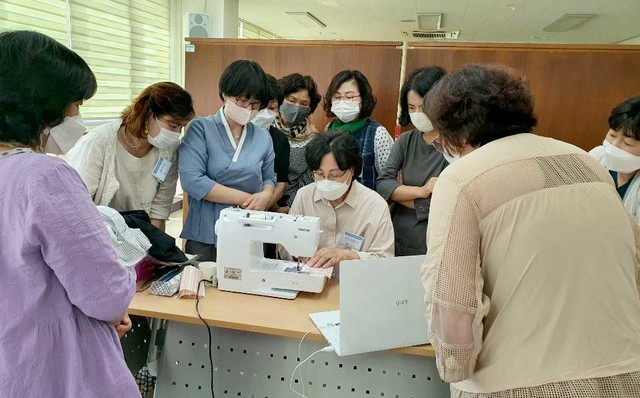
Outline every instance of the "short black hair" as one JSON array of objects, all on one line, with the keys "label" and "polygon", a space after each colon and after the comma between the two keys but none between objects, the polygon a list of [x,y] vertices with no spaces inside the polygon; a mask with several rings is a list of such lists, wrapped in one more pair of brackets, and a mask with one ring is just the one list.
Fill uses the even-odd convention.
[{"label": "short black hair", "polygon": [[261,102],[261,109],[266,108],[271,98],[271,89],[263,69],[258,63],[248,60],[236,60],[228,66],[222,74],[219,83],[219,93],[220,99],[224,101],[223,95],[231,97],[244,97],[248,99],[254,97]]},{"label": "short black hair", "polygon": [[359,119],[371,116],[372,113],[376,105],[376,99],[373,93],[372,87],[366,77],[359,70],[344,70],[334,76],[325,95],[324,102],[324,109],[328,117],[336,116],[331,111],[333,95],[337,92],[342,84],[349,81],[355,81],[361,96],[361,109],[357,119]]},{"label": "short black hair", "polygon": [[72,103],[91,98],[97,90],[96,78],[84,60],[78,55],[55,40],[43,34],[31,31],[10,31],[0,33],[0,141],[37,148],[40,144],[40,134],[46,128],[60,123],[64,118],[65,111]]},{"label": "short black hair", "polygon": [[273,76],[267,73],[266,77],[271,90],[270,95],[270,101],[276,100],[279,106],[283,104],[284,99],[284,95],[282,89],[279,84],[277,79]]},{"label": "short black hair", "polygon": [[310,75],[303,76],[298,73],[293,73],[282,78],[278,81],[281,87],[285,98],[286,97],[291,94],[296,93],[302,90],[307,90],[310,98],[310,113],[313,113],[316,109],[321,100],[321,96],[318,92],[316,83]]},{"label": "short black hair", "polygon": [[437,81],[446,75],[446,70],[439,66],[430,66],[418,68],[412,71],[407,78],[401,90],[400,97],[400,103],[401,111],[399,119],[399,125],[406,126],[411,122],[409,114],[408,103],[408,98],[407,98],[409,91],[415,91],[420,97],[424,97]]},{"label": "short black hair", "polygon": [[523,133],[531,133],[537,122],[534,112],[533,98],[530,92],[526,79],[514,70],[502,65],[488,65],[472,64],[443,76],[427,94],[424,104],[425,111],[435,127],[446,141],[455,147],[461,148],[465,143],[475,147],[479,147],[492,141],[508,136]]},{"label": "short black hair", "polygon": [[310,170],[315,171],[319,169],[323,157],[329,153],[333,154],[341,171],[345,171],[350,169],[354,169],[354,178],[360,175],[362,168],[362,159],[359,148],[358,141],[347,131],[330,128],[323,134],[319,135],[306,145],[305,158]]},{"label": "short black hair", "polygon": [[612,111],[608,119],[608,123],[611,130],[622,133],[627,136],[640,140],[640,96],[636,96],[627,99],[615,107]]}]

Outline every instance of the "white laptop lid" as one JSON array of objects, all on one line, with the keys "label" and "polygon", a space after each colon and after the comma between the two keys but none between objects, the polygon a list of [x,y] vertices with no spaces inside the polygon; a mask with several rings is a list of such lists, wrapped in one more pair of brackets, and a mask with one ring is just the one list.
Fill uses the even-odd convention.
[{"label": "white laptop lid", "polygon": [[424,344],[429,343],[425,316],[426,310],[424,299],[425,292],[420,279],[419,270],[426,256],[409,256],[392,258],[343,261],[340,265],[340,356]]}]

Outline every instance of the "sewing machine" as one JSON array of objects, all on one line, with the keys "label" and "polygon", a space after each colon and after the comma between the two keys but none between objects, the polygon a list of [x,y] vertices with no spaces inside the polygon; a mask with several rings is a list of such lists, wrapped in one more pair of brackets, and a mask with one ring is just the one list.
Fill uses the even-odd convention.
[{"label": "sewing machine", "polygon": [[218,289],[222,290],[291,299],[295,298],[299,291],[320,293],[325,285],[326,276],[310,272],[301,271],[300,263],[296,262],[264,258],[263,243],[281,244],[291,256],[310,257],[314,255],[318,247],[320,232],[320,221],[319,217],[302,216],[247,210],[236,208],[223,209],[215,226],[217,237],[217,263]]}]

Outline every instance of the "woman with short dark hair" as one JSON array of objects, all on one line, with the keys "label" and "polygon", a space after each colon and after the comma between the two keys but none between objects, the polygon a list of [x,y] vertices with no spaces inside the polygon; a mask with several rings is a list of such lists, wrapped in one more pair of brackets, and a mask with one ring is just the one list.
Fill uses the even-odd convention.
[{"label": "woman with short dark hair", "polygon": [[179,169],[182,187],[188,194],[189,210],[181,236],[186,242],[186,253],[201,255],[202,261],[215,261],[217,257],[215,223],[224,208],[235,205],[254,210],[266,210],[273,196],[275,183],[274,162],[275,155],[271,138],[265,129],[250,123],[260,110],[268,106],[272,93],[267,77],[260,65],[252,61],[239,60],[230,64],[223,73],[219,82],[219,94],[224,106],[215,115],[195,118],[189,125],[179,149]]},{"label": "woman with short dark hair", "polygon": [[278,82],[285,98],[279,109],[279,114],[272,128],[277,130],[287,137],[290,148],[289,168],[286,187],[283,195],[278,204],[281,212],[287,212],[294,200],[297,192],[300,188],[313,182],[313,177],[305,161],[305,148],[316,136],[318,132],[315,126],[311,124],[309,117],[316,109],[322,98],[317,90],[317,85],[311,76],[304,76],[298,73],[294,73],[281,78]]},{"label": "woman with short dark hair", "polygon": [[343,260],[378,257],[390,257],[394,255],[393,236],[393,228],[387,204],[378,194],[359,183],[355,178],[361,172],[363,164],[357,140],[346,132],[330,130],[311,141],[307,146],[305,155],[308,166],[313,172],[315,182],[300,189],[291,207],[291,214],[320,217],[322,222],[322,232],[318,251],[306,264],[312,267],[325,268],[338,265]]},{"label": "woman with short dark hair", "polygon": [[440,66],[417,68],[410,74],[402,88],[400,97],[401,109],[400,123],[406,125],[412,122],[416,129],[404,133],[396,140],[386,164],[377,182],[377,190],[380,195],[392,204],[392,216],[395,232],[395,256],[414,255],[423,255],[427,252],[426,239],[426,231],[432,191],[438,176],[448,164],[443,155],[434,145],[439,135],[424,112],[423,107],[424,97],[437,81],[447,73]]},{"label": "woman with short dark hair", "polygon": [[356,176],[357,180],[370,189],[376,190],[376,181],[386,163],[393,145],[393,139],[386,129],[371,116],[376,104],[376,100],[371,87],[366,77],[359,70],[344,70],[334,76],[327,90],[324,100],[324,109],[327,116],[336,118],[326,127],[347,131],[358,140],[360,154],[363,160],[363,169],[361,174]]},{"label": "woman with short dark hair", "polygon": [[34,31],[0,32],[0,221],[0,326],[0,397],[140,397],[135,381],[125,363],[118,336],[132,327],[125,312],[135,292],[135,276],[120,265],[101,217],[78,174],[62,160],[43,154],[45,147],[60,153],[79,138],[77,125],[73,120],[84,100],[91,98],[96,90],[96,79],[84,60],[55,40]]},{"label": "woman with short dark hair", "polygon": [[531,134],[536,123],[532,97],[525,79],[513,70],[501,66],[469,65],[442,78],[428,93],[424,109],[441,135],[443,147],[457,160],[441,173],[434,190],[429,217],[428,252],[421,274],[426,293],[428,327],[440,377],[451,383],[452,397],[477,398],[528,397],[640,397],[640,303],[636,281],[640,240],[640,230],[624,209],[606,171],[585,151],[564,142]]},{"label": "woman with short dark hair", "polygon": [[153,225],[163,230],[170,213],[177,186],[178,170],[177,149],[180,142],[181,129],[194,117],[193,103],[190,94],[173,82],[161,82],[152,85],[143,90],[130,106],[123,111],[120,118],[96,128],[84,136],[67,154],[67,160],[78,172],[87,186],[95,204],[111,207],[120,212],[138,210],[144,210],[149,216]]},{"label": "woman with short dark hair", "polygon": [[640,100],[640,96],[635,96],[627,99],[613,108],[608,119],[609,128],[602,146],[595,147],[590,152],[602,165],[608,169],[615,183],[618,193],[622,199],[625,207],[638,223],[640,220]]}]

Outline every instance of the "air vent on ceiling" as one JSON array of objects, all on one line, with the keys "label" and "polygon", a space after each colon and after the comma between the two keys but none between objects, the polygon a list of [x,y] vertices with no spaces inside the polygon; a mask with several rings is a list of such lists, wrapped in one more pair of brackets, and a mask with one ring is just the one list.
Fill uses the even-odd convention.
[{"label": "air vent on ceiling", "polygon": [[550,32],[565,32],[575,28],[592,19],[596,17],[596,14],[566,14],[561,17],[550,24],[543,28],[543,31]]},{"label": "air vent on ceiling", "polygon": [[417,13],[418,22],[418,26],[420,30],[442,30],[442,13]]},{"label": "air vent on ceiling", "polygon": [[412,31],[404,31],[403,33],[405,37],[424,39],[451,40],[455,40],[458,39],[460,31],[455,31],[433,30],[414,30]]}]

